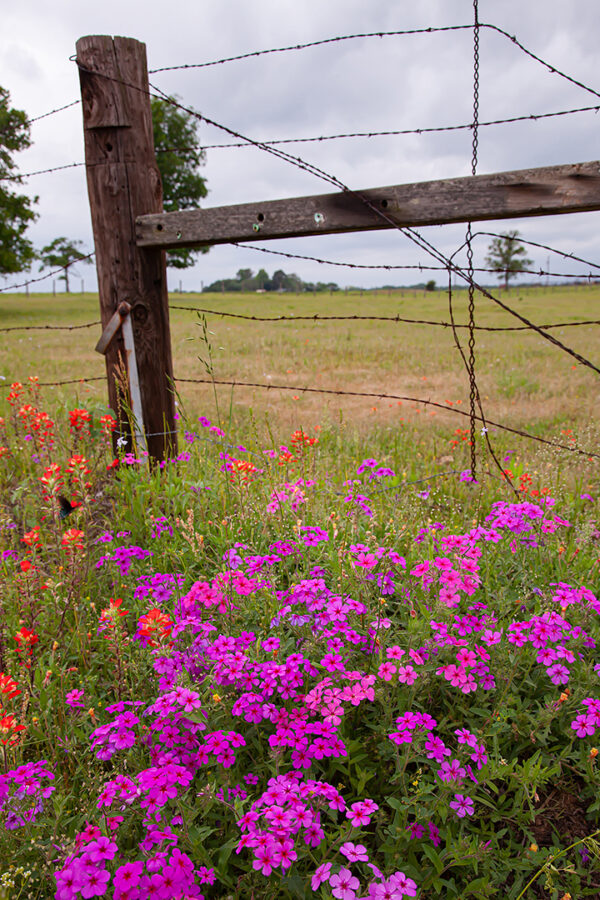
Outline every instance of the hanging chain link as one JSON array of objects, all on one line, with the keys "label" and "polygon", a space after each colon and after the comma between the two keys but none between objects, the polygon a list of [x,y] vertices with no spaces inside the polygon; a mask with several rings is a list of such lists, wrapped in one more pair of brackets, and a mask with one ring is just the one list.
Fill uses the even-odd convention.
[{"label": "hanging chain link", "polygon": [[[475,375],[475,320],[474,275],[471,222],[467,227],[466,237],[467,265],[469,280],[469,297],[468,312],[469,316],[468,365],[468,370],[470,385],[470,437],[471,477],[476,478],[476,409],[477,387]],[[479,96],[479,35],[478,0],[473,0],[475,26],[473,31],[474,41],[473,115],[471,172],[474,176],[477,172],[478,152]]]}]

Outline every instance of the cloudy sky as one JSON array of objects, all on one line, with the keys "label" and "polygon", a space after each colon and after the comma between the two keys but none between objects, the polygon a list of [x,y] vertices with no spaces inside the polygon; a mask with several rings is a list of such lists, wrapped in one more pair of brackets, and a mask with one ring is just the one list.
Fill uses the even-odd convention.
[{"label": "cloudy sky", "polygon": [[[10,91],[12,104],[35,117],[79,97],[77,69],[71,60],[77,38],[87,34],[121,34],[146,42],[150,69],[186,63],[199,63],[243,53],[360,32],[383,31],[473,23],[471,0],[310,0],[174,0],[169,5],[152,0],[105,0],[101,3],[31,0],[5,7],[0,45],[0,84]],[[468,123],[472,116],[472,32],[468,31],[360,39],[205,68],[158,73],[150,80],[208,117],[254,139],[267,140],[352,132],[421,128]],[[349,139],[286,146],[356,189],[470,174],[470,131]],[[525,46],[571,76],[599,92],[598,41],[600,6],[595,0],[479,0],[479,18],[514,34]],[[480,121],[600,104],[599,98],[542,67],[497,32],[481,29]],[[479,173],[598,159],[598,114],[582,111],[570,116],[480,129]],[[214,206],[327,192],[331,189],[314,177],[255,148],[209,149],[204,170],[210,192],[203,205]],[[194,289],[244,268],[294,271],[305,279],[369,286],[390,282],[407,284],[419,278],[406,272],[350,271],[298,260],[285,260],[244,248],[221,246],[202,257],[193,269],[169,272],[170,288]],[[39,196],[39,219],[29,232],[38,248],[60,235],[81,239],[88,250],[94,248],[83,167],[28,178],[26,190]],[[260,246],[341,261],[396,265],[432,262],[397,231],[266,242]],[[83,161],[81,109],[78,105],[32,124],[33,146],[17,158],[22,172]],[[518,227],[524,237],[600,262],[600,213],[482,224],[486,231]],[[464,225],[424,228],[425,235],[448,256],[463,242]],[[203,123],[198,134],[202,144],[220,143],[228,137]],[[590,271],[553,256],[550,269],[557,272]],[[87,289],[96,287],[92,267],[79,267]],[[547,268],[548,252],[530,249],[537,267]],[[489,238],[477,241],[476,263],[482,265]]]}]

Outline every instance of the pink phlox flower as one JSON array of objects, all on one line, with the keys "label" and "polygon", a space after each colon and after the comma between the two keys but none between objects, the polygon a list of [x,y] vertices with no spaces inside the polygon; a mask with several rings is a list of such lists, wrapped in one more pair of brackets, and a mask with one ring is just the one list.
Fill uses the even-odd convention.
[{"label": "pink phlox flower", "polygon": [[350,808],[346,813],[346,816],[354,827],[358,827],[369,824],[371,819],[371,815],[365,807],[363,802],[359,801],[352,804]]},{"label": "pink phlox flower", "polygon": [[84,695],[84,691],[75,689],[65,694],[65,700],[66,704],[72,708],[84,708],[84,703],[82,702]]},{"label": "pink phlox flower", "polygon": [[406,830],[410,832],[409,836],[410,840],[419,839],[424,835],[424,827],[417,821],[410,823],[406,826]]},{"label": "pink phlox flower", "polygon": [[107,837],[101,835],[95,840],[88,844],[86,848],[86,853],[93,862],[100,862],[103,860],[109,860],[113,859],[118,849],[116,844]]},{"label": "pink phlox flower", "polygon": [[472,815],[474,811],[474,805],[471,798],[460,794],[454,794],[454,800],[450,802],[450,806],[456,813],[459,818],[463,818],[467,815]]},{"label": "pink phlox flower", "polygon": [[450,748],[447,748],[442,740],[436,736],[430,736],[425,744],[425,750],[428,758],[440,763],[443,761],[445,756],[450,756],[451,752]]},{"label": "pink phlox flower", "polygon": [[329,881],[333,896],[341,900],[355,900],[356,896],[356,891],[359,887],[360,882],[351,872],[349,869],[343,868],[336,874],[330,876]]},{"label": "pink phlox flower", "polygon": [[405,666],[398,666],[398,680],[402,683],[406,684],[411,685],[416,681],[419,675],[412,665]]},{"label": "pink phlox flower", "polygon": [[311,889],[316,892],[322,883],[329,880],[332,863],[328,862],[318,866],[313,875],[311,881]]},{"label": "pink phlox flower", "polygon": [[378,669],[378,676],[384,680],[389,682],[397,671],[397,667],[389,661],[381,664]]},{"label": "pink phlox flower", "polygon": [[457,759],[450,759],[442,763],[437,773],[441,780],[445,782],[456,781],[462,780],[466,775],[466,769],[462,767]]},{"label": "pink phlox flower", "polygon": [[595,732],[595,724],[589,715],[579,714],[571,723],[571,727],[576,733],[578,737],[582,738],[593,735]]},{"label": "pink phlox flower", "polygon": [[474,747],[474,752],[470,758],[477,764],[477,768],[481,769],[483,765],[487,763],[488,759],[487,753],[485,748],[483,744],[479,745],[477,743]]},{"label": "pink phlox flower", "polygon": [[553,683],[556,685],[566,684],[569,680],[569,670],[564,665],[556,663],[556,664],[550,666],[547,670],[548,675]]},{"label": "pink phlox flower", "polygon": [[340,852],[351,862],[368,861],[368,853],[366,847],[361,844],[355,844],[352,842],[346,842],[340,846]]},{"label": "pink phlox flower", "polygon": [[474,749],[477,745],[477,739],[475,735],[467,729],[458,729],[454,732],[457,737],[458,744],[466,744]]}]

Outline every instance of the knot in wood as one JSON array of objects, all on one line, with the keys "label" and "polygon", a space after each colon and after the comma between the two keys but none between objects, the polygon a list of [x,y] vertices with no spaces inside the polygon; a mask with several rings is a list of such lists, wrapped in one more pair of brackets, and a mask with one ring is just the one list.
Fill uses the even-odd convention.
[{"label": "knot in wood", "polygon": [[133,317],[136,323],[142,325],[146,323],[148,319],[149,315],[149,310],[146,304],[142,302],[138,302],[133,306],[132,313]]}]

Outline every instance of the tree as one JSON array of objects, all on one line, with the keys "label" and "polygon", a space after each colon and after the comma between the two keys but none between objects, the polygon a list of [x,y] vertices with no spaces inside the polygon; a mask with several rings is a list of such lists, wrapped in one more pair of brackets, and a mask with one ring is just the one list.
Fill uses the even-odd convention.
[{"label": "tree", "polygon": [[30,127],[26,113],[10,107],[10,93],[0,86],[0,274],[8,274],[28,270],[36,255],[32,244],[25,236],[26,228],[38,217],[31,206],[37,202],[37,197],[32,198],[16,193],[7,186],[12,183],[19,184],[23,182],[15,173],[16,165],[12,158],[12,154],[28,148],[32,144],[29,135]]},{"label": "tree", "polygon": [[517,229],[503,233],[500,237],[494,239],[488,247],[488,254],[485,259],[486,264],[497,273],[500,280],[504,279],[504,285],[507,290],[510,278],[526,267],[533,265],[533,261],[526,256],[526,249],[519,240],[520,235]]},{"label": "tree", "polygon": [[82,252],[79,248],[83,243],[78,240],[70,241],[65,237],[58,237],[40,251],[40,259],[42,263],[40,270],[47,267],[52,268],[56,267],[63,269],[63,274],[58,278],[65,281],[65,290],[69,294],[69,271],[72,266],[78,262],[90,263],[89,255]]},{"label": "tree", "polygon": [[[198,174],[198,167],[205,164],[205,153],[199,146],[199,138],[197,132],[199,121],[193,115],[153,96],[151,102],[155,151],[163,189],[163,204],[165,212],[171,212],[199,207],[199,201],[207,195],[206,180]],[[208,246],[197,249],[184,249],[167,252],[167,265],[179,269],[191,267],[195,262],[195,255],[199,252],[208,252]]]}]

